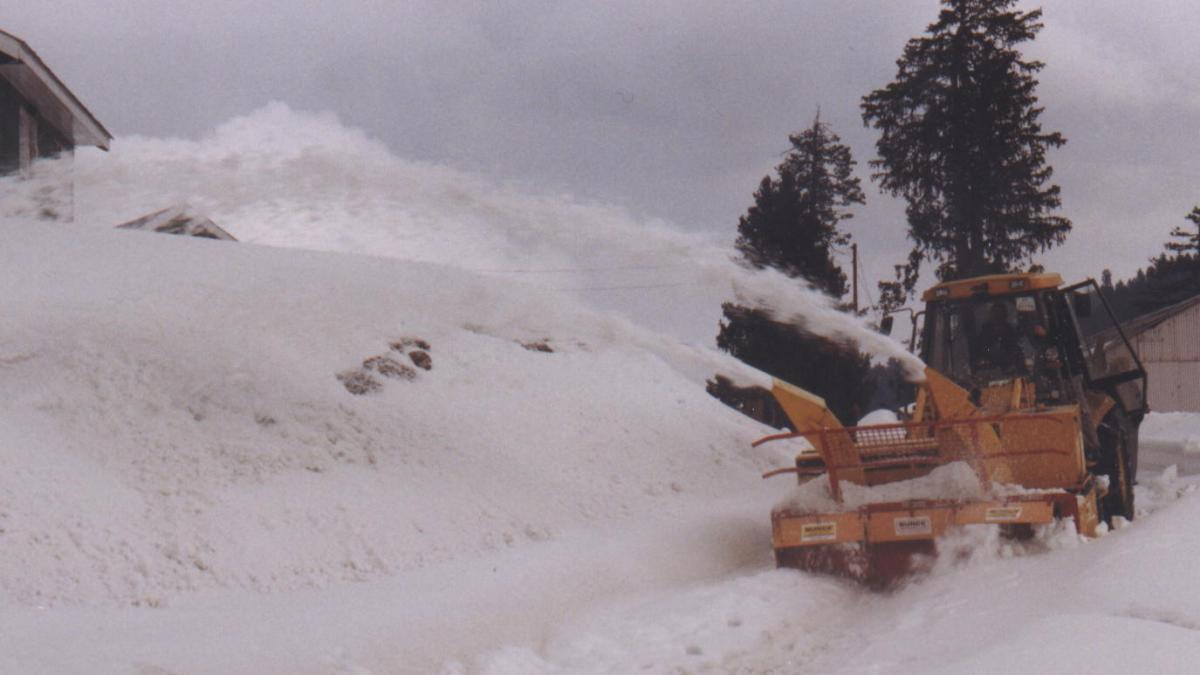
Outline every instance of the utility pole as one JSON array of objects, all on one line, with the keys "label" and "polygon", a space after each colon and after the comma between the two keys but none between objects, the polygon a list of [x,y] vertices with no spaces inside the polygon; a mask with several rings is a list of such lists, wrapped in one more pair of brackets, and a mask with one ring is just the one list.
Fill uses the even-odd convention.
[{"label": "utility pole", "polygon": [[856,315],[859,311],[858,278],[858,248],[857,243],[853,243],[851,247],[852,255],[852,269],[853,279],[852,283],[853,293],[852,297],[853,301],[853,310]]}]

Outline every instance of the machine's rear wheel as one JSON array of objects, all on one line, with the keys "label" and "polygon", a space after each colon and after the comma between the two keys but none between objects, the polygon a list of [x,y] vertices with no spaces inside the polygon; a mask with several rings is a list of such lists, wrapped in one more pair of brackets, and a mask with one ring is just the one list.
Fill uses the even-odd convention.
[{"label": "machine's rear wheel", "polygon": [[1106,416],[1099,429],[1099,434],[1101,445],[1101,457],[1095,472],[1109,477],[1108,493],[1098,502],[1101,520],[1111,525],[1113,516],[1121,516],[1129,520],[1134,519],[1134,480],[1136,444],[1136,433],[1125,414],[1118,409],[1114,409]]}]

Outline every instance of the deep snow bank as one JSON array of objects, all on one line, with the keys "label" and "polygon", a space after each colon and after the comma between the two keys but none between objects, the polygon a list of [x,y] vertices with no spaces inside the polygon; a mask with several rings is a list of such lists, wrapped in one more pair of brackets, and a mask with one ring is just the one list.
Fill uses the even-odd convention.
[{"label": "deep snow bank", "polygon": [[[633,519],[646,512],[669,513],[688,495],[721,496],[737,485],[754,483],[759,466],[745,448],[758,426],[725,408],[667,360],[687,362],[689,349],[658,355],[638,345],[642,332],[619,319],[593,314],[558,296],[426,264],[283,250],[132,232],[7,222],[0,260],[0,464],[0,592],[4,602],[28,605],[87,603],[160,605],[191,591],[220,588],[272,591],[381,577],[443,561],[539,543],[594,521]],[[383,389],[363,397],[350,394],[335,376],[380,353],[407,358],[387,345],[406,336],[429,342],[434,367],[410,380],[376,376]],[[522,348],[533,340],[546,340],[553,353]]]},{"label": "deep snow bank", "polygon": [[1169,444],[1178,443],[1180,450],[1185,453],[1196,455],[1200,455],[1200,416],[1192,413],[1156,413],[1147,416],[1139,432],[1141,440],[1156,444]]}]

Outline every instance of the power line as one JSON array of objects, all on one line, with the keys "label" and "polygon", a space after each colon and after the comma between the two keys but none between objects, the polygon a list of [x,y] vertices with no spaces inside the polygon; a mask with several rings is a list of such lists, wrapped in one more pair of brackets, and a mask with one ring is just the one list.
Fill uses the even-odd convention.
[{"label": "power line", "polygon": [[513,274],[532,274],[555,273],[590,272],[625,271],[636,271],[669,269],[695,266],[697,262],[668,264],[656,265],[638,265],[595,267],[534,268],[493,269],[485,268],[465,268],[470,271],[484,273]]},{"label": "power line", "polygon": [[689,286],[709,286],[716,285],[716,282],[677,282],[673,283],[669,283],[642,285],[625,285],[584,287],[576,288],[557,288],[543,287],[549,290],[578,292],[583,291],[599,291],[656,289]]}]

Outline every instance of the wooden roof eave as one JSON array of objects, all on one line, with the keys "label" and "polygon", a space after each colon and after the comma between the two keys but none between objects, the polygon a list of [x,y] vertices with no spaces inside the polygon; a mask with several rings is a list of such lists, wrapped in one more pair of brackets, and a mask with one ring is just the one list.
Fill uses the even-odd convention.
[{"label": "wooden roof eave", "polygon": [[29,101],[35,106],[44,118],[75,145],[91,145],[107,151],[112,135],[23,40],[0,30],[0,53],[10,60],[0,65],[0,74]]}]

